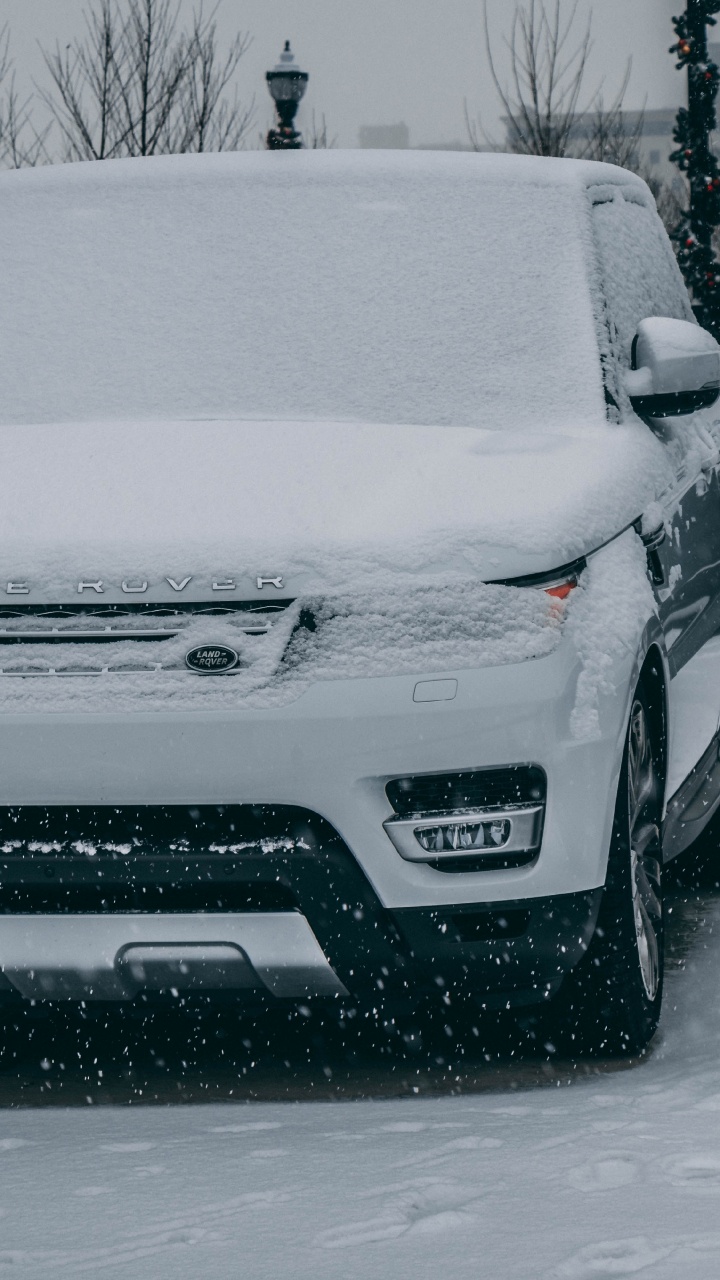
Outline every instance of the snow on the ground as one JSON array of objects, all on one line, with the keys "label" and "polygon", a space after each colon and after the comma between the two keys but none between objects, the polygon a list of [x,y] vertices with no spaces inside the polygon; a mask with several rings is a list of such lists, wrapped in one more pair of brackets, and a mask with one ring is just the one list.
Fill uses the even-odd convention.
[{"label": "snow on the ground", "polygon": [[669,972],[664,1028],[650,1059],[628,1070],[527,1090],[500,1087],[475,1095],[338,1103],[257,1103],[156,1107],[5,1110],[0,1120],[0,1275],[42,1280],[63,1275],[168,1280],[207,1275],[216,1280],[411,1280],[445,1274],[470,1280],[577,1280],[646,1274],[656,1280],[708,1280],[720,1274],[720,903],[713,904],[686,968]]}]

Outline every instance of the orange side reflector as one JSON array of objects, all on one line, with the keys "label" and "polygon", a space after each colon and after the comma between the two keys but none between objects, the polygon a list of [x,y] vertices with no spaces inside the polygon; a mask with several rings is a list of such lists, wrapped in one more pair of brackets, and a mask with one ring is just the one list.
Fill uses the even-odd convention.
[{"label": "orange side reflector", "polygon": [[547,595],[563,600],[570,594],[577,584],[576,580],[572,580],[556,586],[545,589]]}]

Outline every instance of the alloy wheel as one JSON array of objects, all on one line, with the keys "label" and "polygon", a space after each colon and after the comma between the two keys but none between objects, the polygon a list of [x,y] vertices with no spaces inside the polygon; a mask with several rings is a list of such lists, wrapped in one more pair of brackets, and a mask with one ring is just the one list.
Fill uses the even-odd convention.
[{"label": "alloy wheel", "polygon": [[643,985],[649,1001],[655,1000],[661,981],[661,948],[659,938],[662,920],[660,889],[661,863],[660,859],[659,800],[660,789],[646,712],[642,702],[636,698],[632,706],[628,742],[628,806],[631,870],[632,901],[636,943]]}]

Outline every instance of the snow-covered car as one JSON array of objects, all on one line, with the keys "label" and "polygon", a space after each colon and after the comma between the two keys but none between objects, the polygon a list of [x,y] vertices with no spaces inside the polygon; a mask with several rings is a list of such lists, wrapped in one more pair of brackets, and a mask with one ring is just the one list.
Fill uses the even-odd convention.
[{"label": "snow-covered car", "polygon": [[574,1032],[615,1050],[641,1050],[658,1024],[663,966],[662,864],[694,840],[720,800],[720,494],[718,479],[720,348],[698,325],[648,188],[633,174],[607,165],[491,155],[316,153],[176,157],[69,165],[0,175],[0,308],[0,993],[8,1011],[19,1001],[150,999],[151,992],[226,992],[413,1010],[429,994],[490,1009],[545,1005]]}]

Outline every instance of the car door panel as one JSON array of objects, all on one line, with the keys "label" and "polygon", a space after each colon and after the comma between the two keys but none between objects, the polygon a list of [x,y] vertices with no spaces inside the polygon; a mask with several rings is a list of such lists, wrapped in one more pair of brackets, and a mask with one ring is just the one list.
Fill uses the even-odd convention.
[{"label": "car door panel", "polygon": [[676,493],[667,496],[665,508],[670,534],[657,552],[665,581],[655,587],[659,616],[665,636],[670,670],[668,721],[667,797],[671,797],[694,767],[717,732],[720,721],[720,486],[716,467],[702,469],[699,465],[694,473],[679,475]]},{"label": "car door panel", "polygon": [[[707,410],[690,417],[664,419],[647,426],[665,445],[677,479],[661,500],[667,532],[664,543],[648,552],[654,575],[663,579],[655,585],[657,606],[666,641],[670,669],[667,798],[674,793],[703,754],[718,729],[720,715],[720,491],[712,433],[714,411]],[[602,289],[598,314],[602,368],[610,419],[621,420],[633,413],[624,389],[626,376],[631,367],[633,339],[641,322],[653,315],[693,321],[690,301],[676,261],[655,211],[638,201],[634,192],[600,186],[591,194],[593,230]]]}]

